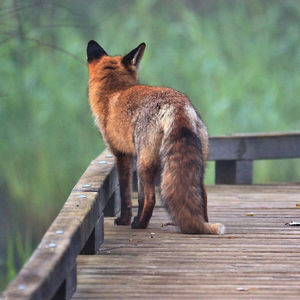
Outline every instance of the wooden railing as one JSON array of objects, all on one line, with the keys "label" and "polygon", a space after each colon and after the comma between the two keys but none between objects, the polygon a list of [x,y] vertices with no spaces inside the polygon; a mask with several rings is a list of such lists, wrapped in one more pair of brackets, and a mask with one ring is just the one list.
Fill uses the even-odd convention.
[{"label": "wooden railing", "polygon": [[300,132],[288,132],[290,133],[252,134],[242,134],[226,136],[214,137],[210,138],[210,151],[209,160],[216,161],[215,168],[215,184],[252,184],[252,178],[253,160],[260,160],[278,159],[289,158],[300,158]]},{"label": "wooden railing", "polygon": [[113,216],[118,212],[120,204],[119,192],[117,174],[113,157],[109,151],[106,150],[92,162],[73,189],[61,211],[45,234],[37,248],[29,260],[3,294],[3,299],[34,299],[38,300],[57,299],[70,299],[76,288],[76,259],[78,254],[95,254],[99,248],[103,241],[104,215]]},{"label": "wooden railing", "polygon": [[[92,162],[73,189],[64,206],[42,239],[36,250],[17,276],[3,293],[3,299],[70,299],[76,288],[76,257],[80,254],[95,254],[104,240],[104,216],[113,216],[118,213],[120,206],[120,200],[117,174],[113,156],[106,150]],[[238,135],[222,137],[211,137],[210,142],[210,153],[209,160],[216,160],[216,183],[226,183],[235,184],[252,183],[252,161],[258,159],[300,158],[300,132],[295,133],[279,134]]]}]

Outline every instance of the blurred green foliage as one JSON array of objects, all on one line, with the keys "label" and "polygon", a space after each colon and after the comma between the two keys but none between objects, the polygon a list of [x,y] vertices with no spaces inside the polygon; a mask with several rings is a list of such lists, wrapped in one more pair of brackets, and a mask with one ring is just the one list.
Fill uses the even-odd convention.
[{"label": "blurred green foliage", "polygon": [[[63,204],[68,194],[88,164],[104,147],[91,118],[87,100],[87,69],[85,63],[85,48],[88,40],[96,39],[109,54],[124,54],[144,40],[147,44],[140,77],[143,83],[173,87],[188,95],[204,119],[211,135],[216,135],[245,132],[291,131],[300,129],[300,75],[300,1],[257,1],[182,1],[130,0],[80,1],[5,0],[0,3],[0,200],[1,235],[0,242],[0,290],[14,276],[16,271],[28,257],[47,227]],[[256,182],[288,181],[300,179],[299,160],[294,161],[264,162],[256,163],[254,177]],[[213,168],[210,162],[207,174],[207,183],[213,183]]]}]

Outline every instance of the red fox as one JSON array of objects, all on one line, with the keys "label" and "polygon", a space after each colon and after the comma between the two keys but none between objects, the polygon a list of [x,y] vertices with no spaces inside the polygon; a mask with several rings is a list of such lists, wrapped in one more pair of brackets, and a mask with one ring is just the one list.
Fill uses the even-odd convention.
[{"label": "red fox", "polygon": [[131,191],[132,161],[135,156],[137,163],[138,185],[138,212],[131,224],[131,228],[147,228],[155,205],[155,181],[157,173],[161,170],[161,196],[175,224],[182,233],[190,233],[221,234],[225,232],[225,227],[218,223],[212,224],[208,223],[206,190],[203,182],[205,162],[208,155],[208,137],[207,130],[199,115],[187,97],[178,91],[164,87],[155,87],[138,84],[137,72],[146,46],[144,42],[124,56],[109,56],[97,42],[89,41],[87,48],[87,56],[89,75],[89,101],[91,109],[104,140],[116,158],[120,186],[121,200],[121,213],[114,223],[118,225],[129,225],[132,217],[131,204]]}]

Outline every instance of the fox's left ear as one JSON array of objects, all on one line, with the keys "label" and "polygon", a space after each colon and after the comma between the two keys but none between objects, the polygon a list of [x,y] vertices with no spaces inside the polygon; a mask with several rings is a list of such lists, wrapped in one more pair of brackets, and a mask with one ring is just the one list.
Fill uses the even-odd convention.
[{"label": "fox's left ear", "polygon": [[132,65],[136,67],[137,68],[139,67],[141,60],[143,56],[146,45],[145,43],[141,43],[141,44],[126,55],[122,58],[122,63],[125,65]]},{"label": "fox's left ear", "polygon": [[90,40],[88,43],[87,48],[87,60],[89,63],[93,61],[93,60],[100,59],[102,56],[107,55],[107,54],[103,48],[95,41],[94,40]]}]

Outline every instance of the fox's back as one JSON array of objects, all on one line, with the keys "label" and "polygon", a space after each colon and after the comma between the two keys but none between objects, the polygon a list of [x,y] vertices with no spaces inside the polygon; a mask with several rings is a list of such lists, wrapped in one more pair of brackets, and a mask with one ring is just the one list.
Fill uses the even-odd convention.
[{"label": "fox's back", "polygon": [[153,142],[160,144],[162,138],[172,126],[175,118],[181,121],[183,127],[190,127],[191,130],[196,131],[201,128],[206,131],[188,98],[180,92],[169,88],[161,87],[154,87],[143,85],[136,85],[120,92],[114,93],[109,97],[106,121],[106,129],[104,134],[107,142],[120,151],[128,153],[136,154],[137,144],[137,137],[142,137],[143,143],[149,139]]}]

